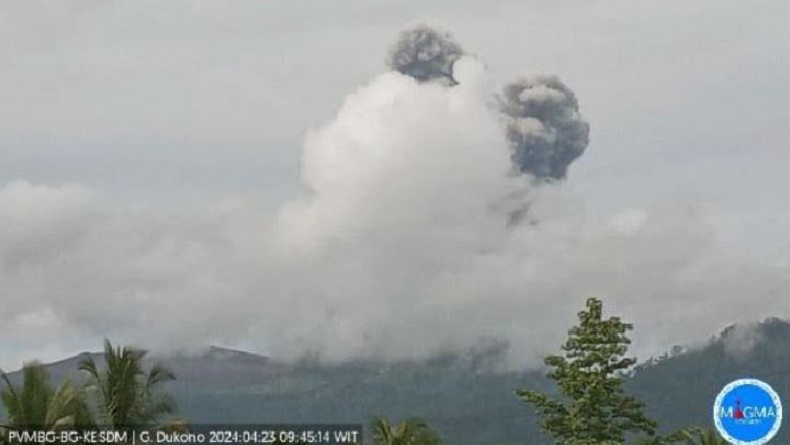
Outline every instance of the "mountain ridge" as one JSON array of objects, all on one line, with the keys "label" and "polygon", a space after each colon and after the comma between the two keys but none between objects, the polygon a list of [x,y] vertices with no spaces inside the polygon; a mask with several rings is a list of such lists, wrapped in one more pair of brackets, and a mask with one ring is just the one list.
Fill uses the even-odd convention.
[{"label": "mountain ridge", "polygon": [[[358,362],[328,365],[314,362],[284,363],[259,354],[211,345],[198,354],[149,358],[170,368],[179,379],[168,386],[178,404],[181,416],[191,423],[365,423],[378,414],[396,419],[411,416],[423,416],[441,432],[450,444],[517,443],[524,436],[541,441],[533,411],[513,394],[514,390],[523,387],[550,393],[554,392],[553,384],[540,371],[528,370],[500,372],[484,372],[489,366],[467,356],[447,356],[421,362]],[[787,404],[790,356],[790,322],[780,319],[767,319],[757,324],[728,326],[700,347],[681,350],[641,363],[625,382],[626,389],[645,402],[647,414],[658,420],[664,432],[692,425],[712,427],[711,410],[716,393],[729,381],[747,376],[766,380],[780,393],[783,403]],[[82,354],[45,365],[55,382],[74,372]],[[776,439],[777,443],[787,443],[787,431],[785,427]],[[741,350],[731,348],[736,338],[750,348]]]}]

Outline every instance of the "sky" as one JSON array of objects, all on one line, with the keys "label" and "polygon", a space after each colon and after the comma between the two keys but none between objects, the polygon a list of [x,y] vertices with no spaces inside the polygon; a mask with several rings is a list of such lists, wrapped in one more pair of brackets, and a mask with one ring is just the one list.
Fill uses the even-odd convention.
[{"label": "sky", "polygon": [[[396,1],[67,1],[2,1],[0,14],[0,148],[0,368],[13,370],[29,359],[49,361],[100,347],[102,337],[164,351],[221,344],[292,359],[308,353],[330,361],[360,358],[410,359],[473,348],[497,338],[510,343],[509,363],[528,367],[556,348],[587,296],[602,296],[606,310],[635,322],[634,349],[642,357],[704,340],[729,324],[790,315],[790,4],[772,1]],[[524,75],[555,74],[573,91],[590,130],[588,146],[561,181],[539,185],[509,173],[508,143],[492,99],[504,84]],[[423,22],[450,32],[468,54],[457,66],[458,87],[424,84],[389,70],[384,61],[400,31]],[[513,227],[506,222],[514,208],[528,208],[528,220]]]}]

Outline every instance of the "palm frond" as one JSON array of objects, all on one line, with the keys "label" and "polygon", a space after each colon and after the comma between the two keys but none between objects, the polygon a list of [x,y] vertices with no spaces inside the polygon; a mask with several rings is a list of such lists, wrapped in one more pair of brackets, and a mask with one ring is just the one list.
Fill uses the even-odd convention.
[{"label": "palm frond", "polygon": [[108,426],[121,429],[134,429],[146,424],[153,423],[175,411],[175,405],[171,399],[156,390],[159,385],[175,378],[173,373],[161,365],[154,365],[147,373],[142,364],[147,351],[126,346],[114,346],[106,339],[104,346],[105,369],[101,372],[92,361],[84,363],[83,369],[87,371],[94,385],[100,388],[100,406]]}]

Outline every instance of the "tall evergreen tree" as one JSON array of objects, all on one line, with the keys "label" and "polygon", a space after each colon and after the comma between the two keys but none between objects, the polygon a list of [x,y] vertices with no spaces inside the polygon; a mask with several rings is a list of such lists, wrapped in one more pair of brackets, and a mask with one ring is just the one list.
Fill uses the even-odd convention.
[{"label": "tall evergreen tree", "polygon": [[586,309],[578,313],[579,324],[569,329],[569,337],[562,347],[563,355],[555,355],[545,358],[545,364],[552,369],[547,375],[557,383],[560,397],[556,398],[534,391],[523,389],[515,392],[521,399],[534,406],[541,419],[541,427],[559,445],[579,445],[624,444],[626,437],[644,435],[654,438],[657,424],[643,414],[643,404],[634,397],[625,394],[621,386],[621,377],[634,365],[636,360],[625,356],[630,340],[625,334],[633,328],[631,324],[625,323],[618,317],[603,318],[602,301],[591,297],[586,303]]}]

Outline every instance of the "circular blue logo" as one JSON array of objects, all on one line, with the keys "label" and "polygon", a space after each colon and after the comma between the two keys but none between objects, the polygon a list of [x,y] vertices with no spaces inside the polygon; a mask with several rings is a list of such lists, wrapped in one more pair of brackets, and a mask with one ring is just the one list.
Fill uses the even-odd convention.
[{"label": "circular blue logo", "polygon": [[782,413],[782,407],[779,397],[770,385],[757,379],[739,379],[728,384],[720,391],[715,400],[713,411],[714,423],[718,431],[729,443],[737,445],[760,445],[766,443],[776,435],[781,425]]}]

